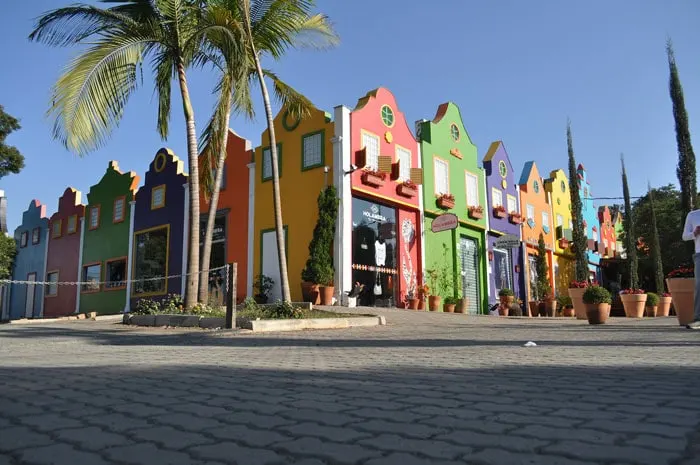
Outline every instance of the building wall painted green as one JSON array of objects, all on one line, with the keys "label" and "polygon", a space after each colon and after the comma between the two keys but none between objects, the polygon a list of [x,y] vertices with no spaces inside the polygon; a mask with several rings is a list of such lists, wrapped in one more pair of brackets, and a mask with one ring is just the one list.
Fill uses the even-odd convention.
[{"label": "building wall painted green", "polygon": [[[100,281],[106,281],[106,263],[112,259],[121,258],[127,258],[129,253],[129,231],[131,215],[130,203],[133,199],[139,182],[139,177],[133,172],[122,173],[119,169],[117,162],[111,161],[105,174],[98,184],[92,186],[87,196],[88,202],[85,212],[85,221],[82,265],[101,263]],[[126,304],[126,291],[123,287],[113,290],[107,290],[105,286],[101,284],[99,292],[81,292],[80,301],[80,312],[96,312],[100,314],[112,314],[122,312]],[[124,198],[124,221],[114,222],[114,203],[119,198]],[[92,207],[100,207],[99,226],[95,229],[90,229],[90,218]],[[82,279],[83,274],[81,269],[80,275]]]},{"label": "building wall painted green", "polygon": [[[435,118],[431,121],[418,122],[419,141],[421,145],[422,165],[424,173],[423,185],[425,218],[426,271],[432,268],[442,259],[442,243],[448,244],[453,263],[457,263],[456,244],[460,235],[466,236],[477,240],[479,259],[478,275],[479,279],[480,312],[484,313],[487,309],[487,283],[485,243],[486,219],[488,214],[484,171],[478,159],[477,149],[464,126],[459,108],[454,103],[448,102],[439,106]],[[436,205],[435,158],[448,162],[449,183],[448,190],[455,198],[455,207],[449,210],[442,210]],[[483,208],[482,219],[474,219],[468,214],[466,179],[467,171],[477,177],[478,204]],[[431,228],[432,219],[447,211],[456,214],[461,222],[454,240],[451,232],[432,233]]]}]

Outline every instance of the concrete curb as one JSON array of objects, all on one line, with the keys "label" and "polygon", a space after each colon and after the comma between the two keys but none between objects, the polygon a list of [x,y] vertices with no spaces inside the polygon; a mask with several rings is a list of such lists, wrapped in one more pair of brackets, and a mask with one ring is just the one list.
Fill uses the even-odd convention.
[{"label": "concrete curb", "polygon": [[124,316],[123,314],[108,315],[99,316],[95,315],[92,313],[80,313],[66,316],[51,318],[44,318],[24,319],[12,320],[5,322],[8,324],[19,325],[44,324],[57,323],[82,320],[87,321],[119,321],[123,320]]}]

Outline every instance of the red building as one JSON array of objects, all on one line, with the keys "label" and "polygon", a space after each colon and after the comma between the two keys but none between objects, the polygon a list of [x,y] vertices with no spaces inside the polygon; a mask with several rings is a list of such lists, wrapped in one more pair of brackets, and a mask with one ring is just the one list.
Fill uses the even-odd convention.
[{"label": "red building", "polygon": [[[80,258],[82,250],[82,227],[85,208],[81,201],[81,192],[69,187],[60,198],[57,212],[51,216],[49,224],[50,231],[47,256],[46,281],[51,282],[74,282],[79,281]],[[54,317],[71,315],[77,312],[77,286],[50,286],[45,290],[44,317]]]}]

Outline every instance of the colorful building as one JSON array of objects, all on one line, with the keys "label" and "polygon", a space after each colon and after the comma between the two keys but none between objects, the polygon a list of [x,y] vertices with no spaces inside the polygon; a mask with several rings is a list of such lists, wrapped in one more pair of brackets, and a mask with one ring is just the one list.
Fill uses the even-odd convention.
[{"label": "colorful building", "polygon": [[46,257],[48,241],[48,225],[49,221],[46,215],[46,207],[37,200],[32,200],[27,210],[23,212],[22,223],[15,229],[14,236],[17,246],[17,251],[12,278],[13,281],[26,281],[26,284],[13,284],[10,291],[9,319],[30,318],[35,318],[43,316],[44,286],[30,283],[35,282],[42,282],[46,272]]},{"label": "colorful building", "polygon": [[[302,301],[301,274],[309,255],[308,248],[318,216],[317,200],[321,191],[333,182],[333,145],[334,125],[329,114],[320,110],[315,110],[303,120],[296,119],[283,108],[276,116],[274,123],[277,144],[282,208],[286,245],[288,274],[292,301]],[[262,133],[263,146],[255,148],[255,163],[254,194],[255,200],[253,246],[254,265],[253,270],[254,276],[264,275],[271,278],[274,283],[270,300],[282,299],[273,203],[271,158],[268,130]]]},{"label": "colorful building", "polygon": [[[210,268],[215,269],[233,262],[237,263],[236,298],[240,303],[248,296],[253,296],[253,257],[255,189],[256,173],[253,152],[250,142],[228,129],[227,153],[216,213],[211,253]],[[225,290],[225,273],[218,271],[210,274],[210,299],[222,304]],[[199,243],[201,248],[205,232],[209,209],[209,198],[204,192],[204,185],[200,183],[201,188],[200,203],[201,213],[200,233],[202,238]]]},{"label": "colorful building", "polygon": [[583,164],[579,164],[577,170],[577,174],[579,178],[579,194],[582,205],[582,214],[585,234],[587,239],[587,256],[589,267],[589,272],[591,279],[600,280],[599,274],[600,254],[598,249],[599,235],[599,223],[597,211],[594,205],[589,181]]},{"label": "colorful building", "polygon": [[86,210],[86,223],[83,242],[80,281],[84,283],[81,288],[79,307],[81,313],[96,312],[100,314],[110,314],[128,311],[130,290],[128,261],[133,230],[133,203],[139,182],[139,177],[133,172],[121,173],[117,161],[111,161],[102,179],[90,188]]},{"label": "colorful building", "polygon": [[[424,174],[423,185],[425,216],[425,265],[427,270],[447,270],[457,279],[448,295],[440,295],[444,298],[454,296],[466,298],[468,313],[476,314],[483,313],[487,300],[485,253],[485,235],[487,220],[484,171],[479,162],[476,148],[465,129],[459,108],[452,102],[439,105],[434,120],[419,122],[417,130],[419,137]],[[444,212],[451,212],[458,216],[459,224],[457,228],[451,231],[432,232],[431,227],[433,220]],[[444,195],[451,195],[452,201],[445,201]],[[431,292],[441,292],[433,284]]]},{"label": "colorful building", "polygon": [[524,220],[522,231],[522,237],[524,252],[526,273],[528,283],[525,287],[528,301],[533,300],[533,292],[537,277],[535,265],[535,259],[537,252],[539,236],[543,235],[547,252],[548,269],[550,286],[554,289],[553,276],[553,258],[554,236],[551,217],[552,211],[548,196],[541,177],[534,161],[527,161],[524,167],[519,181],[521,208]]},{"label": "colorful building", "polygon": [[[58,210],[51,217],[49,223],[49,238],[46,267],[46,281],[50,283],[55,282],[79,282],[80,255],[84,230],[84,219],[85,207],[82,203],[81,191],[68,187],[58,201]],[[70,285],[50,285],[45,289],[44,317],[50,317],[67,316],[75,313],[79,310],[77,305],[80,288]]]},{"label": "colorful building", "polygon": [[617,240],[614,225],[613,225],[611,212],[608,206],[601,206],[598,210],[600,241],[601,247],[599,247],[603,258],[613,258],[616,256]]},{"label": "colorful building", "polygon": [[496,303],[498,299],[498,292],[502,289],[507,288],[513,290],[517,298],[526,298],[521,271],[523,267],[521,240],[522,217],[519,202],[519,190],[516,185],[515,174],[512,164],[504,145],[501,141],[495,141],[490,146],[483,160],[483,165],[485,174],[486,196],[488,207],[486,211],[489,217],[489,226],[487,240],[487,257],[489,264],[489,279],[488,290],[490,303]]},{"label": "colorful building", "polygon": [[626,252],[624,244],[621,238],[622,238],[624,230],[623,221],[623,216],[621,211],[619,208],[613,207],[611,210],[611,215],[612,223],[614,231],[616,243],[615,247],[616,255],[623,259],[626,259]]},{"label": "colorful building", "polygon": [[[188,176],[183,173],[183,163],[173,152],[166,148],[161,148],[150,165],[145,177],[145,183],[138,191],[135,196],[132,246],[128,264],[133,282],[131,288],[132,307],[139,298],[161,298],[169,294],[183,294],[185,288],[187,253],[187,238],[186,234],[189,209]],[[183,275],[177,278],[166,278],[177,275]],[[167,277],[163,279],[154,278]]]},{"label": "colorful building", "polygon": [[570,282],[575,279],[575,258],[569,247],[574,239],[572,231],[573,225],[571,206],[571,197],[568,178],[563,169],[551,171],[549,178],[544,180],[545,189],[549,196],[554,224],[554,270],[555,295],[560,296],[567,296]]},{"label": "colorful building", "polygon": [[335,244],[336,298],[340,299],[345,291],[349,291],[354,282],[364,283],[364,290],[358,300],[358,305],[404,307],[407,295],[423,282],[421,190],[417,185],[422,182],[421,162],[418,145],[392,93],[383,87],[368,93],[359,100],[353,111],[343,106],[335,108],[334,176],[339,198],[339,216]]}]

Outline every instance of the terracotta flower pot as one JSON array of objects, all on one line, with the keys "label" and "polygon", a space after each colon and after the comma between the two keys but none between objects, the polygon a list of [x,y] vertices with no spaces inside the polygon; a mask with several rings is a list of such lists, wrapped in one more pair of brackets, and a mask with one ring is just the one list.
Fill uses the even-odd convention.
[{"label": "terracotta flower pot", "polygon": [[448,313],[454,313],[456,305],[457,304],[449,304],[445,303],[443,306],[443,312]]},{"label": "terracotta flower pot", "polygon": [[673,305],[680,325],[686,325],[693,321],[694,317],[694,292],[695,278],[668,278],[666,282],[673,301]]},{"label": "terracotta flower pot", "polygon": [[658,309],[656,315],[658,317],[665,317],[669,316],[671,303],[672,303],[672,297],[660,297]]},{"label": "terracotta flower pot", "polygon": [[501,304],[502,305],[509,306],[513,304],[514,300],[514,296],[499,296],[499,301]]},{"label": "terracotta flower pot", "polygon": [[500,316],[509,316],[509,307],[501,305],[498,308],[499,317]]},{"label": "terracotta flower pot", "polygon": [[653,318],[656,317],[658,309],[658,306],[646,306],[645,311],[645,316]]},{"label": "terracotta flower pot", "polygon": [[418,308],[419,300],[415,298],[411,298],[413,299],[407,299],[408,307],[409,309],[413,310],[417,310]]},{"label": "terracotta flower pot", "polygon": [[574,306],[565,306],[561,311],[562,318],[563,317],[571,317],[575,316]]},{"label": "terracotta flower pot", "polygon": [[319,285],[309,282],[301,282],[302,296],[303,302],[309,302],[315,305],[319,305],[320,303]]},{"label": "terracotta flower pot", "polygon": [[420,298],[418,303],[418,307],[417,310],[425,310],[425,300],[424,298]]},{"label": "terracotta flower pot", "polygon": [[324,306],[332,305],[333,301],[334,291],[334,286],[319,286],[319,290],[321,305],[326,305]]},{"label": "terracotta flower pot", "polygon": [[643,318],[644,314],[645,305],[647,297],[647,294],[621,294],[620,297],[624,307],[625,313],[628,318]]},{"label": "terracotta flower pot", "polygon": [[464,314],[467,313],[468,309],[468,299],[464,298],[463,299],[459,299],[457,304],[455,308],[455,313],[460,313]]},{"label": "terracotta flower pot", "polygon": [[606,322],[609,316],[610,308],[610,304],[604,303],[599,304],[585,304],[586,314],[588,322],[592,325],[603,324]]},{"label": "terracotta flower pot", "polygon": [[528,304],[530,312],[530,316],[533,317],[539,316],[539,302],[535,301],[529,301]]},{"label": "terracotta flower pot", "polygon": [[438,311],[440,306],[441,298],[440,296],[431,296],[433,295],[429,296],[429,311]]},{"label": "terracotta flower pot", "polygon": [[557,305],[557,301],[553,299],[549,299],[551,300],[545,300],[544,304],[545,310],[545,315],[548,317],[554,317],[556,314]]},{"label": "terracotta flower pot", "polygon": [[569,288],[568,290],[569,296],[572,300],[573,305],[576,318],[579,319],[587,319],[586,307],[583,301],[583,295],[586,289],[584,288]]}]

